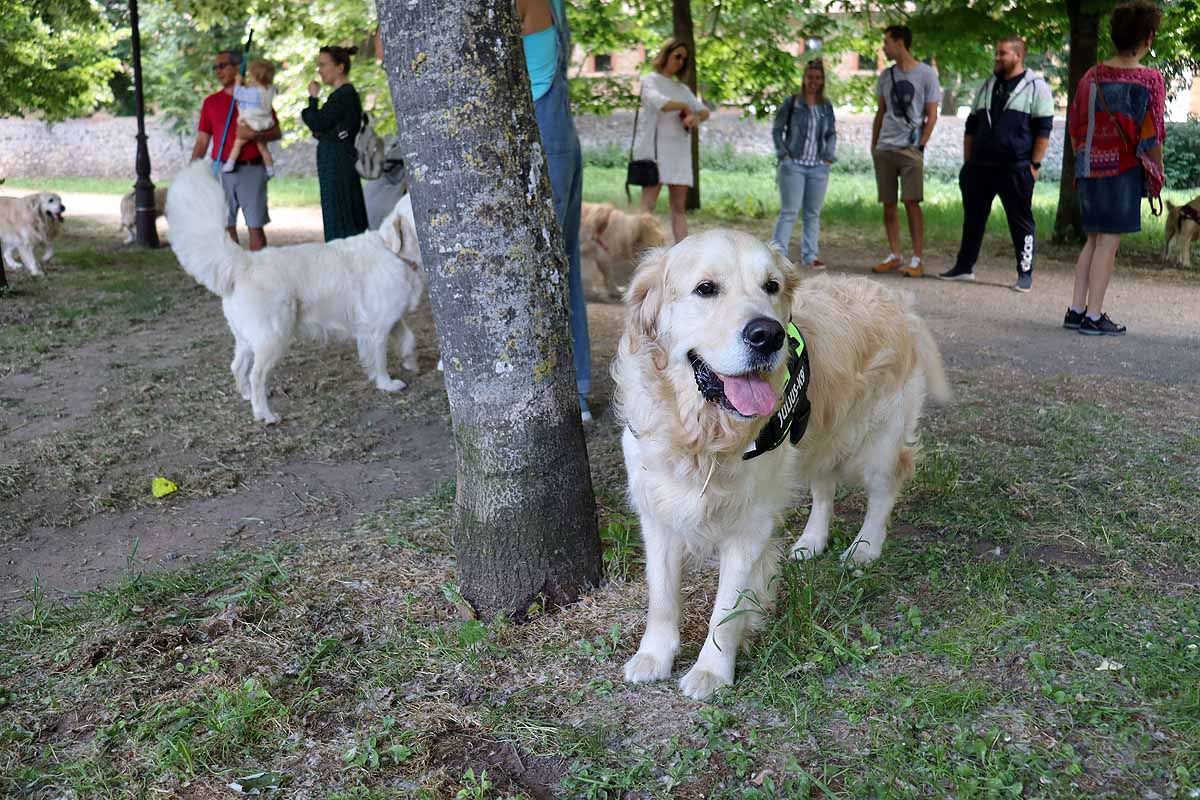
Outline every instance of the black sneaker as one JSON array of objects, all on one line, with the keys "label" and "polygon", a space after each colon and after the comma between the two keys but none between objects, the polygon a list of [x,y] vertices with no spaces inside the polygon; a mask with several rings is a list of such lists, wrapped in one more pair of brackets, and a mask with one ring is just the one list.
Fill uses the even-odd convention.
[{"label": "black sneaker", "polygon": [[975,277],[972,268],[959,269],[957,266],[948,271],[940,274],[938,279],[950,281],[974,281]]},{"label": "black sneaker", "polygon": [[1032,274],[1028,272],[1023,272],[1018,275],[1017,281],[1011,286],[1012,290],[1022,293],[1029,293],[1032,289]]},{"label": "black sneaker", "polygon": [[1102,314],[1098,320],[1093,320],[1089,317],[1085,317],[1081,323],[1079,329],[1079,333],[1085,335],[1097,335],[1120,336],[1126,334],[1126,327],[1123,325],[1119,325],[1111,321],[1107,314]]},{"label": "black sneaker", "polygon": [[1076,312],[1068,306],[1063,322],[1063,327],[1069,329],[1078,330],[1081,326],[1086,314],[1086,309],[1082,312]]}]

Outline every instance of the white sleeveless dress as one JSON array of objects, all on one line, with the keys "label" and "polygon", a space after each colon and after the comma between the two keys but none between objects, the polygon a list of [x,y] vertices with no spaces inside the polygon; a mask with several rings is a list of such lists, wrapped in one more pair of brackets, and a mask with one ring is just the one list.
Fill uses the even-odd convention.
[{"label": "white sleeveless dress", "polygon": [[[685,84],[652,71],[643,77],[641,105],[634,145],[634,160],[655,159],[658,165],[660,182],[664,184],[693,186],[690,133],[684,129],[679,110],[659,111],[669,101],[684,103],[694,112],[699,112],[704,106]],[[657,125],[657,157],[654,136]]]}]

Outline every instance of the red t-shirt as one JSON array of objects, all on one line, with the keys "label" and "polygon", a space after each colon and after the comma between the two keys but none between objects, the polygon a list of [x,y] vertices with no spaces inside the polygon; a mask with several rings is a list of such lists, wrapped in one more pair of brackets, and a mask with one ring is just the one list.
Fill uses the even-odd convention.
[{"label": "red t-shirt", "polygon": [[[238,112],[232,96],[222,89],[206,97],[202,104],[197,131],[210,134],[212,142],[211,157],[215,160],[226,161],[235,143],[238,120]],[[261,155],[255,142],[246,142],[239,155],[239,161],[249,161],[257,158]],[[224,148],[218,160],[217,152],[225,126],[227,117],[230,121]],[[233,105],[233,116],[228,117],[231,105]],[[277,116],[272,108],[272,115],[277,124]]]}]

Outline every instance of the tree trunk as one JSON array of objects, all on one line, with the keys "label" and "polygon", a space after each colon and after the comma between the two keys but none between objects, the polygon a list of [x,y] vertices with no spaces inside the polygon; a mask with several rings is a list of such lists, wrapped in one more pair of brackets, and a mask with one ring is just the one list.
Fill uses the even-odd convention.
[{"label": "tree trunk", "polygon": [[[687,44],[689,55],[689,66],[686,83],[695,95],[698,87],[694,29],[690,0],[672,0],[673,10],[673,35],[676,40]],[[701,208],[700,192],[699,127],[692,130],[691,139],[691,149],[693,173],[693,185],[688,190],[685,209],[690,210]]]},{"label": "tree trunk", "polygon": [[[1100,16],[1096,11],[1084,12],[1087,0],[1065,0],[1070,26],[1069,60],[1068,71],[1068,125],[1070,107],[1080,80],[1088,69],[1097,62]],[[1082,229],[1081,212],[1075,182],[1076,158],[1068,135],[1065,130],[1059,199],[1055,220],[1053,242],[1060,244],[1082,243],[1086,237]]]},{"label": "tree trunk", "polygon": [[512,0],[381,0],[379,7],[386,68],[404,150],[431,305],[445,367],[445,381],[457,453],[454,535],[462,594],[485,620],[501,612],[521,621],[535,602],[555,606],[571,602],[600,581],[601,565],[595,505],[581,421],[568,326],[567,261],[554,207]]}]

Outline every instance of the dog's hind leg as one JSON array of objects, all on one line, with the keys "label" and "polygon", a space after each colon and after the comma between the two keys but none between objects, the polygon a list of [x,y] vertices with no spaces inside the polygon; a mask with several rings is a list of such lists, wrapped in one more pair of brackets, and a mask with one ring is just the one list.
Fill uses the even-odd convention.
[{"label": "dog's hind leg", "polygon": [[253,352],[248,342],[235,334],[235,349],[234,358],[230,366],[238,391],[245,400],[251,400],[251,392],[249,379],[253,358]]},{"label": "dog's hind leg", "polygon": [[891,470],[869,468],[863,477],[868,498],[867,509],[861,529],[849,548],[842,555],[842,560],[848,564],[863,565],[872,563],[880,557],[887,534],[887,524],[899,490],[913,473],[916,451],[912,448],[905,446],[900,449],[897,462]]},{"label": "dog's hind leg", "polygon": [[381,391],[391,392],[405,389],[406,384],[403,380],[393,379],[389,376],[387,369],[387,350],[390,333],[389,329],[376,329],[360,334],[357,340],[359,359],[368,376]]},{"label": "dog's hind leg", "polygon": [[253,353],[253,364],[249,372],[250,396],[254,418],[268,424],[273,424],[279,422],[279,417],[270,410],[267,399],[267,381],[271,371],[286,352],[286,341],[273,339],[261,344]]},{"label": "dog's hind leg", "polygon": [[646,627],[637,652],[624,666],[625,680],[633,682],[647,682],[665,679],[670,675],[674,658],[680,647],[681,584],[684,547],[680,538],[655,522],[643,517],[643,537],[645,544],[646,574],[649,595]]},{"label": "dog's hind leg", "polygon": [[415,336],[402,318],[393,329],[391,336],[394,345],[401,356],[401,362],[404,369],[411,372],[417,372],[418,365],[415,353]]},{"label": "dog's hind leg", "polygon": [[769,606],[768,587],[759,583],[769,572],[760,561],[763,557],[776,558],[778,554],[769,544],[773,526],[770,518],[754,523],[747,523],[745,532],[738,532],[723,542],[720,555],[720,577],[707,637],[695,664],[679,682],[682,693],[694,699],[705,699],[719,688],[733,684],[736,657],[744,638],[751,615],[763,613],[764,608]]},{"label": "dog's hind leg", "polygon": [[822,478],[811,481],[811,492],[812,502],[809,516],[802,534],[791,548],[791,557],[801,561],[819,555],[825,550],[828,540],[830,523],[833,515],[836,481],[828,478]]}]

